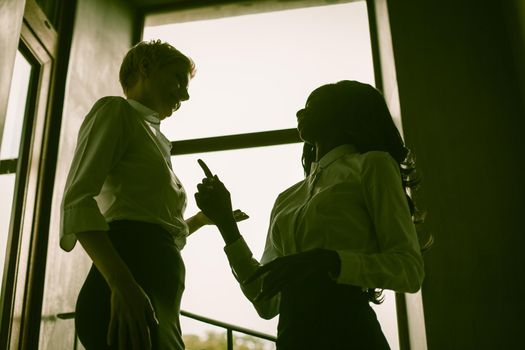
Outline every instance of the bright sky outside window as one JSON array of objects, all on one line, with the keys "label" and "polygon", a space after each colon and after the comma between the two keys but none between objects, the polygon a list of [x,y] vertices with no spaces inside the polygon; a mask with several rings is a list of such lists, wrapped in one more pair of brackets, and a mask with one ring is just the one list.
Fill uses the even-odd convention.
[{"label": "bright sky outside window", "polygon": [[11,85],[2,140],[0,148],[0,159],[9,159],[18,158],[24,117],[29,86],[31,70],[31,65],[20,52],[17,52],[13,72],[13,77]]},{"label": "bright sky outside window", "polygon": [[[190,84],[189,92],[191,97],[171,118],[163,122],[163,132],[172,140],[179,140],[290,128],[296,128],[295,112],[303,107],[309,93],[315,88],[325,83],[348,79],[374,84],[374,79],[366,5],[365,1],[349,3],[173,24],[144,28],[144,40],[159,39],[170,43],[191,57],[196,62],[197,74]],[[186,216],[192,215],[197,209],[193,197],[197,183],[204,177],[195,160],[202,158],[230,189],[234,206],[247,212],[252,217],[239,225],[256,258],[261,256],[267,231],[270,212],[273,202],[279,193],[304,177],[300,161],[302,144],[290,145],[188,155],[172,157],[174,168],[188,192],[189,202]],[[242,294],[230,271],[219,234],[214,227],[206,227],[188,239],[187,245],[182,252],[187,266],[186,290],[182,302],[183,309],[212,318],[271,334],[276,334],[277,318],[270,321],[262,320]],[[389,292],[384,303],[375,309],[393,350],[398,349],[397,326],[394,294]],[[183,333],[205,332],[206,326],[183,320]]]},{"label": "bright sky outside window", "polygon": [[[10,90],[2,140],[0,147],[0,160],[9,159],[17,159],[19,155],[21,137],[31,73],[31,65],[19,51],[17,51]],[[3,279],[4,265],[9,235],[9,229],[11,218],[16,179],[16,174],[12,173],[10,174],[0,174],[0,281],[0,286]]]},{"label": "bright sky outside window", "polygon": [[352,79],[374,84],[374,78],[365,1],[352,3],[291,10],[158,26],[144,28],[144,39],[162,39],[172,44],[194,60],[197,68],[197,74],[190,84],[189,92],[191,97],[172,118],[177,121],[164,123],[165,132],[168,138],[176,140],[277,129],[295,128],[295,112],[303,106],[309,93],[315,88],[325,83],[346,79]]}]

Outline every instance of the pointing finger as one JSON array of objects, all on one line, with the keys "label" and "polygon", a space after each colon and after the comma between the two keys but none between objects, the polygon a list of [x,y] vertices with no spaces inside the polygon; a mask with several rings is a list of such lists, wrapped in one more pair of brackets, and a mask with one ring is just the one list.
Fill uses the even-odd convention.
[{"label": "pointing finger", "polygon": [[209,168],[202,159],[197,159],[198,163],[203,170],[207,178],[213,178],[213,175],[210,169]]}]

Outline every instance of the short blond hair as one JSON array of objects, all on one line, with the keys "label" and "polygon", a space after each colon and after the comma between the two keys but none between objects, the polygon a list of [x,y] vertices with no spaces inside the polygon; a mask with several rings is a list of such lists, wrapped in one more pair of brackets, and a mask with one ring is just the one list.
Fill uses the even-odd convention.
[{"label": "short blond hair", "polygon": [[139,75],[139,67],[145,58],[148,61],[152,69],[157,69],[169,64],[177,62],[186,67],[191,77],[195,76],[195,66],[193,61],[170,44],[159,40],[141,41],[130,49],[125,56],[122,62],[119,73],[119,81],[125,93],[138,81]]}]

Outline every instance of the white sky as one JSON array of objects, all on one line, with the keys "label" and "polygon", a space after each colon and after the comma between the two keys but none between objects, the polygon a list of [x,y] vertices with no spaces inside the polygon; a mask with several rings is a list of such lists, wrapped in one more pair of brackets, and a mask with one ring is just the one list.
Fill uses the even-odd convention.
[{"label": "white sky", "polygon": [[[295,128],[295,112],[304,105],[309,93],[315,88],[325,83],[351,79],[373,84],[374,78],[365,1],[351,3],[166,25],[145,28],[144,39],[159,39],[169,42],[195,61],[198,73],[190,84],[190,99],[169,119],[163,122],[163,131],[170,140],[177,140],[288,128]],[[198,154],[173,157],[174,169],[188,192],[187,216],[192,215],[197,209],[193,199],[196,184],[203,178],[195,159],[203,158],[214,172],[220,176],[230,190],[234,206],[247,212],[252,218],[240,224],[241,231],[257,259],[261,256],[267,231],[269,214],[274,200],[281,191],[303,178],[300,164],[301,144],[290,145]],[[276,334],[277,319],[266,321],[259,318],[251,305],[242,294],[232,275],[222,249],[223,244],[216,229],[208,226],[190,237],[183,253],[187,269],[186,290],[183,299],[183,309],[212,318],[271,334]],[[393,349],[398,349],[394,294],[389,293],[384,304],[375,309]],[[183,320],[183,333],[199,332],[207,326]]]},{"label": "white sky", "polygon": [[[14,65],[13,76],[9,97],[0,151],[0,160],[18,158],[22,129],[24,118],[31,71],[31,65],[23,56],[20,52],[17,52]],[[2,284],[4,265],[13,200],[15,182],[16,178],[16,174],[4,174],[0,176],[0,286]]]}]

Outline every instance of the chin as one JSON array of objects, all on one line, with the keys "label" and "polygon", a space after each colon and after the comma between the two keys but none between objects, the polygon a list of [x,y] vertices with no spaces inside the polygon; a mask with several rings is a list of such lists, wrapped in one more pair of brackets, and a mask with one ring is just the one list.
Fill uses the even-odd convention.
[{"label": "chin", "polygon": [[299,137],[302,141],[310,143],[314,143],[312,141],[312,138],[308,136],[308,133],[303,129],[298,129]]},{"label": "chin", "polygon": [[171,109],[166,109],[166,110],[161,117],[161,119],[164,119],[170,117],[173,113],[174,111],[170,108]]}]

